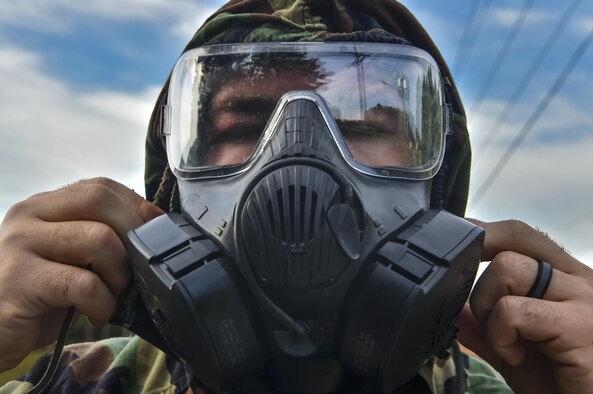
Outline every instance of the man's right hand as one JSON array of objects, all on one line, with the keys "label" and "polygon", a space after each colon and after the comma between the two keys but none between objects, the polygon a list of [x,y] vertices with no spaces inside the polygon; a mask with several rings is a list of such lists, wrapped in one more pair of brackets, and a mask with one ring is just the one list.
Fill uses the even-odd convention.
[{"label": "man's right hand", "polygon": [[95,326],[106,325],[114,311],[117,296],[130,284],[132,275],[125,247],[125,238],[128,231],[160,215],[164,212],[123,185],[107,178],[97,178],[79,182],[55,191],[38,194],[13,206],[6,215],[0,227],[0,372],[13,368],[33,350],[56,340],[67,309],[74,305],[78,314],[85,314]]}]

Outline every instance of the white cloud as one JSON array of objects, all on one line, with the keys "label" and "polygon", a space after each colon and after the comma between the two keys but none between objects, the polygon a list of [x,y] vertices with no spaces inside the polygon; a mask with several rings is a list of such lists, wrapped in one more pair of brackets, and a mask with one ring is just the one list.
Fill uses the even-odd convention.
[{"label": "white cloud", "polygon": [[64,31],[66,26],[65,23],[58,23],[58,19],[56,13],[51,11],[53,6],[47,1],[42,2],[38,1],[18,0],[0,2],[0,26],[6,27],[9,26],[16,26],[34,29],[34,30],[55,31]]},{"label": "white cloud", "polygon": [[[585,133],[577,137],[568,134],[580,130],[590,130],[593,123],[593,114],[582,107],[578,101],[564,97],[557,97],[522,145],[517,151],[498,178],[477,206],[471,199],[467,215],[491,221],[513,218],[522,220],[547,232],[583,261],[593,266],[590,236],[593,232],[593,154],[593,132]],[[510,141],[523,125],[525,114],[531,114],[532,109],[517,107],[515,113],[522,114],[523,119],[513,118],[497,132],[495,139],[486,151],[480,151],[480,137],[477,132],[474,141],[474,167],[472,173],[472,188],[470,195],[475,193],[494,165],[504,153]],[[472,130],[488,130],[492,118],[477,116],[472,123]],[[537,135],[555,130],[555,135],[564,136],[548,143],[533,143]],[[485,103],[482,113],[497,115],[503,103]]]},{"label": "white cloud", "polygon": [[149,117],[159,89],[151,87],[136,95],[113,91],[80,94],[45,74],[40,57],[34,53],[13,47],[0,46],[0,77],[3,88],[0,92],[0,137],[3,142],[0,149],[0,218],[10,205],[36,192],[55,188],[78,179],[99,176],[112,177],[143,193],[144,136]]},{"label": "white cloud", "polygon": [[[511,27],[519,17],[521,10],[512,8],[496,8],[491,10],[492,17],[492,21],[497,24],[506,28]],[[531,9],[527,15],[525,22],[527,24],[537,24],[557,20],[557,13],[544,10]]]},{"label": "white cloud", "polygon": [[581,18],[581,19],[577,21],[576,25],[580,33],[589,34],[593,29],[593,18],[589,17],[585,17],[587,18]]},{"label": "white cloud", "polygon": [[62,0],[33,1],[27,0],[12,0],[0,2],[0,25],[9,26],[17,26],[40,31],[66,31],[81,17],[100,18],[112,20],[173,20],[178,21],[174,25],[185,25],[188,18],[193,17],[193,21],[198,20],[203,21],[213,10],[208,1],[175,0],[98,0],[94,1]]},{"label": "white cloud", "polygon": [[196,12],[189,15],[193,15],[193,18],[188,18],[186,14],[186,18],[173,25],[171,32],[174,36],[180,37],[186,40],[191,37],[196,31],[197,27],[201,26],[209,16],[215,12],[219,7],[200,7],[200,12]]},{"label": "white cloud", "polygon": [[200,7],[199,3],[186,0],[102,0],[98,1],[84,2],[73,0],[53,0],[51,2],[56,9],[72,12],[76,14],[103,17],[110,19],[152,19],[169,15],[186,15],[189,13],[197,13]]},{"label": "white cloud", "polygon": [[[530,136],[555,134],[565,140],[577,138],[583,131],[591,128],[593,124],[593,112],[589,111],[587,107],[588,99],[576,96],[571,98],[560,96],[556,96],[532,130]],[[534,111],[543,98],[543,91],[538,94],[533,94],[527,99],[512,108],[510,118],[495,131],[497,137],[491,141],[491,145],[508,146],[525,123],[527,119]],[[491,101],[483,103],[479,114],[470,116],[469,126],[472,131],[472,142],[474,147],[481,147],[483,141],[491,130],[499,115],[506,106],[506,102],[496,101]],[[582,75],[580,82],[587,85],[591,83],[591,77]],[[533,141],[527,138],[526,142]]]}]

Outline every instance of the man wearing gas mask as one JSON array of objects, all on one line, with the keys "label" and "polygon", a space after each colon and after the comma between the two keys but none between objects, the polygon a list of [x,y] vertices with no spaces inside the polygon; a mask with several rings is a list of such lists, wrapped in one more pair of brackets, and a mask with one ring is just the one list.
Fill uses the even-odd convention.
[{"label": "man wearing gas mask", "polygon": [[[118,183],[105,179],[86,180],[56,191],[37,195],[9,210],[0,233],[0,370],[10,369],[33,349],[56,340],[70,305],[97,325],[113,322],[130,328],[138,336],[67,347],[47,392],[138,392],[321,393],[403,393],[512,392],[491,366],[458,347],[455,337],[501,373],[515,393],[584,393],[593,390],[593,273],[542,234],[519,222],[479,223],[462,220],[467,195],[470,153],[463,107],[446,65],[427,33],[399,2],[233,1],[214,14],[194,36],[177,63],[155,106],[147,142],[146,191],[153,205]],[[0,392],[27,391],[41,380],[50,360],[46,357],[22,380],[9,383]],[[472,292],[470,307],[465,306],[480,258],[493,261]]]}]

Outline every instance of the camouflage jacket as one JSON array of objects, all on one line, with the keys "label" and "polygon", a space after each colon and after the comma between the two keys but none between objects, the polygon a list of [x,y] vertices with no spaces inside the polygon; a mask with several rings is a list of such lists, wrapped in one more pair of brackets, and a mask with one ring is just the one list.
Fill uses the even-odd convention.
[{"label": "camouflage jacket", "polygon": [[[103,341],[70,345],[65,348],[59,368],[46,392],[53,393],[99,393],[103,394],[120,393],[169,393],[173,394],[191,393],[193,388],[195,394],[212,394],[211,390],[195,381],[179,362],[138,337],[109,338]],[[464,353],[464,373],[469,393],[513,393],[498,373],[485,363],[473,355]],[[439,394],[457,393],[457,379],[458,375],[452,357],[436,359],[423,367],[419,372],[418,376],[422,386],[419,392]],[[29,373],[14,381],[10,382],[0,389],[0,394],[11,393],[25,393],[41,379],[49,361],[49,356],[44,356],[35,365]],[[352,394],[366,394],[371,392],[363,390],[348,391]]]}]

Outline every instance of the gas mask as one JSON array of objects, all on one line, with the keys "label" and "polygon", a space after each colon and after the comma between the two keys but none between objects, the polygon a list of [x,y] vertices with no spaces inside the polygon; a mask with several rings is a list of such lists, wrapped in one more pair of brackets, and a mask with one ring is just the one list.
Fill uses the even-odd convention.
[{"label": "gas mask", "polygon": [[470,292],[481,253],[483,230],[441,209],[429,209],[431,181],[442,163],[449,120],[439,68],[425,51],[407,46],[363,43],[266,43],[210,46],[189,51],[180,58],[172,74],[163,125],[169,165],[177,179],[182,213],[161,216],[129,233],[129,248],[136,284],[150,318],[144,323],[156,328],[155,341],[180,360],[201,381],[216,390],[238,389],[249,392],[249,380],[257,377],[268,382],[273,392],[333,393],[347,386],[369,386],[380,392],[390,393],[406,384],[430,357],[449,347],[456,334],[454,323]]}]

